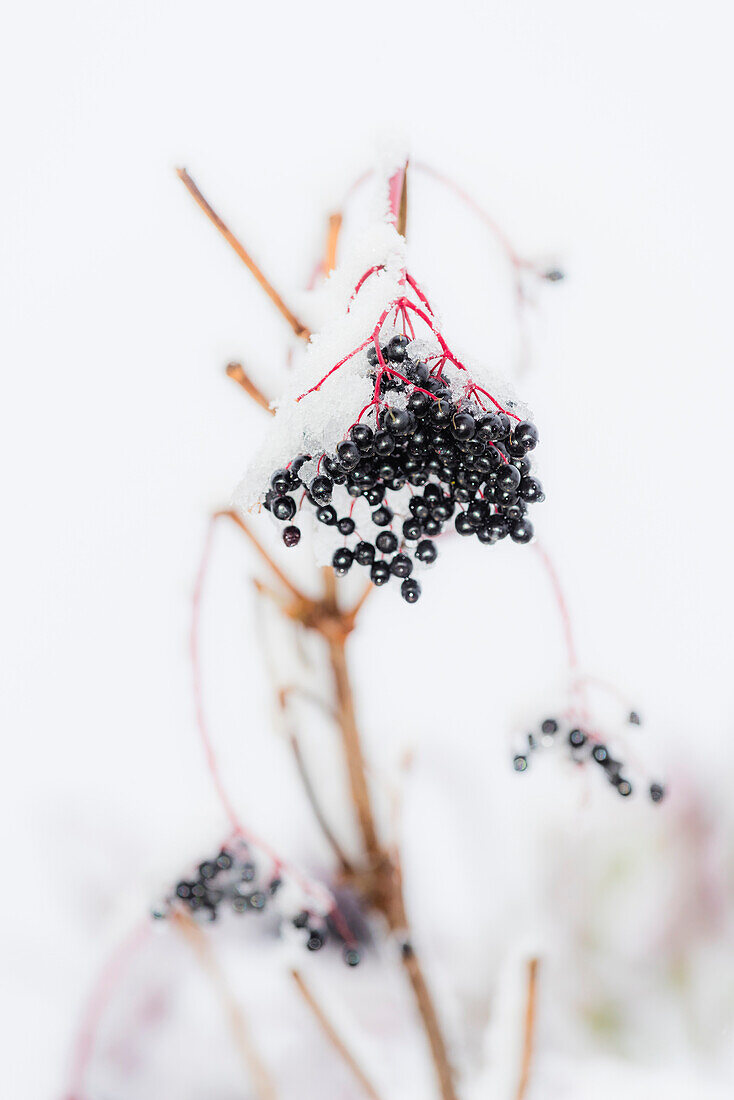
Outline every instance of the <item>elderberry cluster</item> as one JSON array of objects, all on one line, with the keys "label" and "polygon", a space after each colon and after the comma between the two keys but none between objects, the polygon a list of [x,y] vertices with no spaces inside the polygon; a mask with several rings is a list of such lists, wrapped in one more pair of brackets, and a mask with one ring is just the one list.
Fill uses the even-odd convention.
[{"label": "elderberry cluster", "polygon": [[[355,422],[334,453],[321,455],[316,476],[301,478],[301,471],[313,456],[300,454],[287,468],[275,471],[264,504],[284,524],[283,539],[286,546],[295,546],[301,538],[300,528],[292,522],[300,506],[299,495],[314,509],[317,520],[344,536],[344,544],[333,553],[332,564],[337,575],[345,575],[355,564],[366,568],[375,586],[385,585],[394,577],[401,582],[401,594],[408,603],[416,603],[422,588],[413,574],[415,563],[432,564],[438,555],[434,541],[451,523],[460,536],[474,536],[486,546],[508,537],[518,543],[529,543],[535,531],[526,514],[528,505],[545,499],[540,481],[532,475],[529,453],[539,441],[536,427],[529,421],[513,422],[505,412],[483,410],[476,401],[455,398],[440,368],[432,373],[426,363],[408,357],[408,337],[396,334],[381,351],[387,368],[379,368],[377,348],[370,347],[366,355],[375,379],[375,426]],[[370,509],[370,530],[358,530],[346,497],[347,514],[340,515],[334,504],[336,486],[344,486],[349,497],[365,499]],[[408,485],[411,493],[406,506],[395,496]]]},{"label": "elderberry cluster", "polygon": [[[215,921],[227,911],[237,914],[264,911],[281,888],[283,882],[277,874],[263,875],[248,845],[240,840],[230,846],[226,846],[213,858],[200,863],[195,873],[179,881],[161,906],[153,910],[154,918],[165,919],[175,905],[183,906],[199,921]],[[287,918],[295,928],[304,931],[306,949],[313,951],[321,950],[331,933],[340,939],[328,920],[303,909]],[[356,966],[360,960],[359,951],[351,944],[344,944],[343,955],[348,966]]]},{"label": "elderberry cluster", "polygon": [[[530,754],[544,747],[550,747],[560,740],[564,741],[572,760],[580,764],[591,761],[598,765],[608,781],[622,797],[631,796],[633,789],[632,784],[622,773],[624,766],[622,762],[614,758],[606,745],[599,741],[596,736],[585,731],[577,725],[560,724],[555,718],[546,718],[541,722],[539,732],[530,732],[527,736],[527,750],[515,754],[513,760],[514,769],[518,772],[524,772],[528,770]],[[665,788],[658,782],[651,782],[648,788],[649,797],[655,803],[661,802],[665,794]],[[630,724],[640,725],[640,719],[636,712],[632,711],[627,718]]]},{"label": "elderberry cluster", "polygon": [[184,906],[199,919],[214,921],[225,908],[237,913],[252,911],[259,912],[265,909],[269,899],[276,894],[282,883],[278,876],[267,876],[263,879],[248,846],[243,843],[231,848],[225,846],[218,855],[199,864],[196,873],[179,881],[162,909],[155,912],[156,916],[165,916],[174,902]]}]

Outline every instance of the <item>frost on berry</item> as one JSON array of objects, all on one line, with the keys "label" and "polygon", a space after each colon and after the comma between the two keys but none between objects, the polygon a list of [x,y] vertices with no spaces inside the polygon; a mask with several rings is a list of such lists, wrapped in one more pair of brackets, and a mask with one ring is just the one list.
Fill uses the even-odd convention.
[{"label": "frost on berry", "polygon": [[288,388],[278,401],[271,434],[234,498],[237,508],[268,510],[280,529],[285,546],[297,546],[304,526],[309,526],[318,561],[331,564],[339,576],[362,568],[376,586],[392,584],[409,604],[421,598],[420,573],[437,558],[435,539],[448,532],[475,539],[487,547],[507,538],[522,545],[534,539],[529,506],[544,500],[543,489],[531,466],[539,432],[503,384],[491,380],[480,366],[458,356],[444,336],[434,308],[406,267],[404,241],[390,224],[379,224],[343,269],[329,278],[322,302],[322,324],[304,352]]}]

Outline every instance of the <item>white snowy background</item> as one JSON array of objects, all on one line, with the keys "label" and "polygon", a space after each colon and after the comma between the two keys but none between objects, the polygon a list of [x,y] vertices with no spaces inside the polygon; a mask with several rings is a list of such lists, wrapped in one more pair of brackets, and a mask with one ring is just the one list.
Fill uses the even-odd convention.
[{"label": "white snowy background", "polygon": [[[323,244],[326,217],[372,160],[381,135],[399,132],[415,157],[453,176],[492,212],[524,256],[559,262],[568,280],[538,289],[530,369],[519,377],[510,280],[493,238],[455,199],[417,171],[410,182],[410,267],[440,305],[449,337],[510,375],[536,412],[547,501],[534,518],[566,586],[584,666],[619,685],[646,720],[632,735],[671,790],[665,805],[623,800],[551,759],[524,777],[511,774],[512,731],[559,705],[564,667],[560,628],[547,582],[531,550],[447,543],[415,609],[387,589],[370,600],[351,654],[365,740],[377,782],[413,750],[401,813],[410,908],[468,1096],[512,1098],[522,1011],[519,977],[528,952],[542,955],[538,1038],[531,1098],[728,1097],[734,1081],[734,869],[730,418],[732,396],[731,13],[724,3],[370,3],[27,3],[6,17],[0,50],[4,165],[1,178],[3,568],[2,575],[3,1095],[38,1100],[65,1096],[71,1047],[85,999],[105,959],[175,875],[215,847],[227,828],[206,773],[194,723],[187,642],[192,588],[210,511],[226,502],[269,426],[222,370],[237,357],[273,393],[293,340],[286,326],[174,176],[183,163],[296,309]],[[217,532],[202,633],[208,709],[232,794],[244,819],[291,858],[319,872],[328,864],[272,718],[268,634],[250,585],[254,561],[234,530]],[[186,947],[163,935],[129,969],[108,1012],[85,1100],[247,1096],[220,1012]],[[277,946],[244,925],[220,947],[283,1095],[357,1095],[288,987]],[[351,974],[329,957],[303,960],[314,983],[350,1029],[386,1100],[432,1094],[395,959],[383,948]],[[337,772],[328,769],[334,733],[311,719],[305,734],[322,787],[349,839]]]}]

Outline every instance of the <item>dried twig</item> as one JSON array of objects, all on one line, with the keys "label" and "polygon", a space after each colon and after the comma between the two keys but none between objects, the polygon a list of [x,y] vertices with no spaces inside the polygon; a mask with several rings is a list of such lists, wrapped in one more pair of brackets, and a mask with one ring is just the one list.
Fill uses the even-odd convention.
[{"label": "dried twig", "polygon": [[402,886],[402,873],[398,856],[392,865],[391,888],[388,895],[385,913],[392,932],[405,937],[402,954],[403,965],[411,985],[416,1004],[429,1045],[443,1100],[458,1100],[454,1085],[454,1077],[436,1008],[417,955],[409,937],[409,923],[405,907]]},{"label": "dried twig", "polygon": [[337,246],[342,224],[342,214],[337,212],[330,215],[324,262],[324,274],[327,275],[333,270],[336,265]]},{"label": "dried twig", "polygon": [[177,169],[177,174],[195,200],[250,271],[276,307],[292,328],[296,335],[307,340],[310,336],[309,330],[292,312],[237,238],[210,205],[185,169]]},{"label": "dried twig", "polygon": [[374,586],[371,582],[367,582],[361,596],[353,607],[351,613],[354,618],[358,615],[370,595],[374,590]]},{"label": "dried twig", "polygon": [[258,1100],[276,1100],[276,1091],[270,1073],[253,1043],[241,1007],[233,995],[212,950],[208,939],[193,919],[179,908],[172,916],[176,926],[191,947],[212,984],[226,1013],[236,1046]]},{"label": "dried twig", "polygon": [[[272,595],[282,612],[305,628],[315,630],[326,642],[334,686],[336,719],[347,769],[351,798],[363,845],[363,866],[345,877],[366,903],[384,914],[392,931],[404,936],[408,934],[408,921],[404,903],[400,870],[390,853],[380,842],[374,815],[367,777],[367,771],[357,724],[353,695],[346,656],[346,644],[366,595],[350,610],[342,611],[338,603],[336,581],[332,568],[323,569],[324,585],[322,598],[313,600],[301,594],[269,557],[242,519],[235,513],[220,513],[229,516],[242,528],[282,582],[296,598],[291,607],[260,583],[259,589]],[[403,963],[412,988],[417,1009],[427,1037],[443,1100],[457,1100],[451,1067],[437,1012],[418,959],[411,948],[403,953]]]},{"label": "dried twig", "polygon": [[247,537],[274,574],[283,585],[295,598],[300,603],[309,603],[308,599],[290,580],[259,541],[246,521],[236,512],[232,509],[219,511],[214,514],[215,519],[226,517],[231,519]]},{"label": "dried twig", "polygon": [[383,854],[377,833],[366,775],[366,767],[357,726],[352,689],[347,667],[345,646],[347,637],[329,639],[329,659],[333,676],[338,722],[347,769],[352,800],[369,866],[377,868],[383,862]]},{"label": "dried twig", "polygon": [[277,697],[279,706],[284,709],[292,698],[300,698],[310,703],[321,710],[328,717],[333,721],[336,721],[337,715],[333,707],[316,693],[305,688],[300,685],[294,685],[281,686],[277,691]]},{"label": "dried twig", "polygon": [[354,869],[332,830],[324,814],[307,770],[305,764],[296,735],[291,735],[290,742],[296,764],[303,787],[321,831],[335,854],[345,874],[354,874]]},{"label": "dried twig", "polygon": [[408,171],[409,161],[406,162],[403,174],[401,195],[396,226],[397,231],[404,239],[406,235],[408,203]]},{"label": "dried twig", "polygon": [[298,971],[294,970],[291,973],[298,990],[319,1024],[324,1033],[344,1062],[361,1085],[366,1095],[373,1100],[380,1100],[379,1094],[341,1037]]},{"label": "dried twig", "polygon": [[533,1054],[537,996],[537,979],[539,964],[538,958],[531,958],[527,965],[527,988],[524,1023],[524,1033],[523,1048],[519,1080],[516,1095],[516,1100],[524,1100],[529,1082]]},{"label": "dried twig", "polygon": [[252,380],[246,372],[241,364],[236,362],[232,362],[227,365],[226,370],[227,375],[235,381],[248,395],[253,400],[266,411],[274,416],[276,411],[272,408],[268,399]]}]

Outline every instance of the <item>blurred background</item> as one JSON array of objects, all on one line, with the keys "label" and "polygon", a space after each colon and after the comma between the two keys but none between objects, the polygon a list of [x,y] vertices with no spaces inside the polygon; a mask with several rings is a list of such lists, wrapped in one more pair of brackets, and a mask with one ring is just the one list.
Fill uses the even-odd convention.
[{"label": "blurred background", "polygon": [[[214,852],[227,830],[195,732],[188,643],[192,591],[211,511],[227,502],[269,424],[223,372],[237,358],[269,394],[276,394],[294,338],[242,265],[194,205],[174,173],[184,164],[295,309],[309,311],[302,290],[322,252],[326,223],[385,136],[398,134],[414,159],[450,175],[492,214],[522,256],[566,272],[563,283],[530,282],[523,338],[518,332],[512,271],[494,235],[429,174],[411,173],[408,232],[412,270],[442,310],[445,332],[513,381],[540,425],[539,465],[548,500],[533,518],[565,588],[584,669],[617,685],[625,701],[597,700],[611,737],[624,735],[669,788],[665,803],[623,799],[552,751],[525,776],[512,773],[513,736],[563,706],[565,660],[555,599],[533,550],[448,542],[415,609],[386,592],[369,601],[351,652],[362,730],[375,784],[400,782],[408,903],[468,1096],[513,1097],[524,960],[541,957],[537,1041],[530,1097],[729,1097],[734,1079],[734,864],[730,455],[732,238],[730,9],[722,3],[395,4],[77,3],[70,8],[32,0],[7,18],[0,51],[5,165],[1,179],[3,422],[2,806],[7,898],[2,908],[4,1080],[7,1094],[35,1100],[68,1096],[71,1053],[87,997],[108,957],[189,864]],[[252,589],[253,558],[234,530],[217,531],[203,609],[202,648],[208,714],[231,795],[246,823],[311,873],[328,875],[328,855],[310,818],[272,709],[274,641]],[[184,942],[156,935],[123,967],[90,1062],[83,1100],[248,1096],[220,1011]],[[276,942],[246,927],[219,947],[283,1095],[358,1095],[291,995]],[[384,1098],[433,1095],[395,959],[378,945],[353,975],[330,958],[307,960],[313,980],[349,1024]],[[329,729],[303,716],[313,768],[348,844],[350,823]],[[644,724],[625,728],[628,700]]]}]

